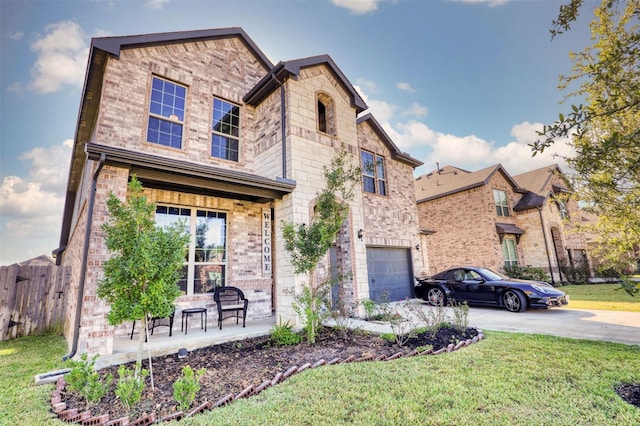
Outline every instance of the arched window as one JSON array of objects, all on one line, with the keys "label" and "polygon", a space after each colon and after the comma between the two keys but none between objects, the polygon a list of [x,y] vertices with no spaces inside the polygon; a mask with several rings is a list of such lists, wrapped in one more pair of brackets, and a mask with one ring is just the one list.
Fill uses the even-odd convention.
[{"label": "arched window", "polygon": [[317,121],[318,131],[335,136],[337,134],[335,120],[334,104],[331,97],[324,93],[319,93],[317,96]]}]

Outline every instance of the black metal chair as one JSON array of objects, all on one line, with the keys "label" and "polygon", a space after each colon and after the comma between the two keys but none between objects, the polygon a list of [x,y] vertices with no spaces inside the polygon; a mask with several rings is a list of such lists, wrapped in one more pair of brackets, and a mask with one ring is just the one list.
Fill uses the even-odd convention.
[{"label": "black metal chair", "polygon": [[[172,336],[172,329],[174,320],[175,312],[175,306],[171,313],[168,317],[153,317],[148,320],[147,324],[151,334],[152,336],[154,331],[155,327],[165,326],[169,327],[169,336]],[[135,329],[136,322],[134,319],[130,338],[132,340]],[[167,320],[169,324],[165,323],[162,323],[163,320]],[[145,333],[145,342],[147,341],[147,337]]]},{"label": "black metal chair", "polygon": [[227,286],[229,287],[219,287],[214,290],[214,300],[217,306],[218,316],[218,321],[219,329],[222,329],[222,322],[226,319],[236,317],[236,324],[239,324],[239,319],[242,318],[244,328],[247,314],[248,301],[241,290],[235,287]]}]

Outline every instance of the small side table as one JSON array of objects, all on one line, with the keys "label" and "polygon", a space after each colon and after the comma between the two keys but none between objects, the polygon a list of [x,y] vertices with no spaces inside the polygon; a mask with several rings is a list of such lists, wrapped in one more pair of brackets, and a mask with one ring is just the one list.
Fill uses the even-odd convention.
[{"label": "small side table", "polygon": [[188,319],[190,315],[199,313],[201,317],[201,330],[203,327],[206,333],[207,313],[207,308],[191,308],[187,309],[182,309],[182,315],[181,332],[183,329],[186,335],[188,331]]}]

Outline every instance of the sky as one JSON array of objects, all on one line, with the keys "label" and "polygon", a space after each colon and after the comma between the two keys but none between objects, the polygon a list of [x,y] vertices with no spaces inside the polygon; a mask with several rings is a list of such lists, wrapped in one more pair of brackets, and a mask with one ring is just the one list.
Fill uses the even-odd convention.
[{"label": "sky", "polygon": [[589,28],[593,0],[570,31],[552,40],[549,30],[563,0],[212,0],[65,0],[0,0],[0,266],[48,255],[58,247],[71,151],[91,38],[230,27],[241,27],[273,63],[327,53],[361,94],[371,112],[400,149],[426,164],[416,169],[415,177],[449,164],[472,172],[499,163],[512,175],[556,163],[566,171],[565,157],[573,151],[562,141],[534,158],[528,145],[536,140],[543,124],[550,124],[572,103],[560,104],[570,92],[558,90],[559,75],[571,73],[570,51],[580,51],[591,44]]}]

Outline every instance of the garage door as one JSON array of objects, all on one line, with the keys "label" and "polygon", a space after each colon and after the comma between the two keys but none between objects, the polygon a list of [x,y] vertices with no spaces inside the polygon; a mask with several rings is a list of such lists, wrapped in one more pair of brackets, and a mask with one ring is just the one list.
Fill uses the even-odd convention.
[{"label": "garage door", "polygon": [[410,253],[408,249],[372,248],[367,248],[367,264],[369,283],[370,298],[376,302],[395,301],[399,301],[408,298],[412,298],[413,277],[410,259]]}]

